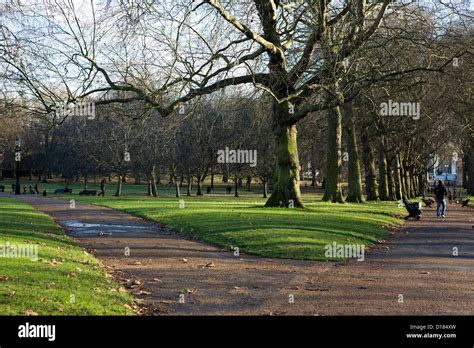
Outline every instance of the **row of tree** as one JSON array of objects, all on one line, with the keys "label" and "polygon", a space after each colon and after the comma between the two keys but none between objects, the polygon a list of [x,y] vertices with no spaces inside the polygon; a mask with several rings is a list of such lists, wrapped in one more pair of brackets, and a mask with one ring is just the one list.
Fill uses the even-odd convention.
[{"label": "row of tree", "polygon": [[[397,199],[421,194],[426,186],[426,171],[434,154],[442,151],[448,141],[457,148],[465,165],[468,188],[473,193],[473,151],[472,88],[472,17],[461,8],[448,3],[434,1],[428,6],[390,4],[389,0],[383,2],[311,0],[292,2],[273,0],[256,0],[252,2],[184,1],[141,3],[91,1],[74,7],[70,2],[46,1],[27,7],[18,3],[4,5],[0,41],[3,86],[13,92],[5,93],[5,111],[26,109],[26,133],[35,129],[37,157],[30,160],[43,163],[43,173],[59,172],[68,177],[81,173],[86,178],[99,172],[118,175],[120,184],[129,172],[148,177],[153,195],[157,173],[168,173],[172,182],[196,180],[199,192],[206,176],[219,173],[234,177],[236,183],[244,176],[260,177],[263,183],[272,180],[272,192],[266,206],[294,205],[304,207],[300,189],[302,163],[325,178],[324,201],[343,202],[343,160],[348,159],[348,201],[360,202],[366,199]],[[226,147],[258,149],[258,166],[249,175],[244,165],[216,165],[216,150]],[[97,107],[98,118],[87,121],[61,115],[58,104],[93,101]],[[403,108],[413,106],[406,115],[385,116],[381,112],[383,103],[391,105],[392,101]]]}]

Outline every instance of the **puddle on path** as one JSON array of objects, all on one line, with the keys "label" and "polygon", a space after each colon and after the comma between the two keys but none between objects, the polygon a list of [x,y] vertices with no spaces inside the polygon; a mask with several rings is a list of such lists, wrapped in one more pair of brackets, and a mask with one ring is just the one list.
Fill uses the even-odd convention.
[{"label": "puddle on path", "polygon": [[101,223],[103,224],[93,223],[89,223],[83,222],[76,220],[69,220],[62,223],[72,235],[89,235],[93,234],[97,235],[110,235],[114,233],[154,233],[152,227],[132,225],[113,224]]}]

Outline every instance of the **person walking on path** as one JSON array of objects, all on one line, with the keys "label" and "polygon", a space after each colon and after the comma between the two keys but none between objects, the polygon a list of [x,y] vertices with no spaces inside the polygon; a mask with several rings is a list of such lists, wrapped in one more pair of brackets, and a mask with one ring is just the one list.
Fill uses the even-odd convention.
[{"label": "person walking on path", "polygon": [[437,206],[437,217],[439,218],[441,214],[441,218],[445,218],[446,212],[446,202],[445,197],[448,193],[441,180],[440,181],[439,179],[438,184],[434,190]]},{"label": "person walking on path", "polygon": [[105,179],[102,179],[101,183],[100,184],[100,188],[101,192],[97,195],[100,196],[102,195],[104,198],[105,194]]}]

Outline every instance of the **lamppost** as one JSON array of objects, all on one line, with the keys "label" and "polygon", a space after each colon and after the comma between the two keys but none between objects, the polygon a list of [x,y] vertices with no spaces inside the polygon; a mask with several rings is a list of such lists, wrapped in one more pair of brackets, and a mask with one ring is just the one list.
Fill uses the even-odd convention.
[{"label": "lamppost", "polygon": [[16,172],[16,177],[15,194],[17,195],[21,194],[19,176],[20,178],[20,171],[21,151],[21,139],[17,136],[15,143],[15,152]]}]

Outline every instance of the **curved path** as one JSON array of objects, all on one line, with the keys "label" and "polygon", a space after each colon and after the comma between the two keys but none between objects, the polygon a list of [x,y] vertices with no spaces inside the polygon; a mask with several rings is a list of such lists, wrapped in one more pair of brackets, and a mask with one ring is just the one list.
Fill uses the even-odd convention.
[{"label": "curved path", "polygon": [[[472,209],[452,205],[448,206],[448,218],[438,222],[432,209],[427,209],[420,221],[408,222],[400,231],[395,231],[389,241],[376,246],[368,252],[364,262],[353,261],[342,263],[268,259],[250,256],[234,256],[233,252],[187,238],[153,223],[125,213],[102,207],[76,203],[76,209],[71,209],[68,201],[27,195],[19,198],[32,204],[39,210],[48,214],[82,245],[102,261],[108,270],[148,308],[147,314],[202,315],[289,315],[365,315],[474,314],[474,215]],[[457,248],[459,255],[453,256],[453,248]],[[130,249],[130,256],[124,255]]]}]

